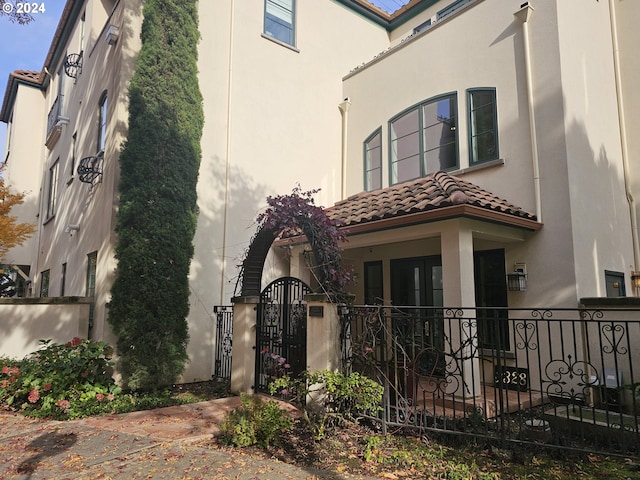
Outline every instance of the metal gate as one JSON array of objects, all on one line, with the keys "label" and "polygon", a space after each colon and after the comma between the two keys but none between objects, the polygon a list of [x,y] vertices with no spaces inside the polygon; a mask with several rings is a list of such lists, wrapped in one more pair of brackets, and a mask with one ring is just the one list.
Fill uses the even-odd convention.
[{"label": "metal gate", "polygon": [[257,311],[256,338],[256,359],[255,392],[268,392],[268,386],[270,381],[286,371],[293,375],[298,375],[306,369],[306,345],[307,307],[303,297],[312,291],[302,280],[291,277],[283,277],[269,284],[261,293]]},{"label": "metal gate", "polygon": [[230,381],[231,377],[232,346],[233,326],[233,306],[214,306],[214,312],[216,316],[216,344],[214,370],[213,377],[219,380]]}]

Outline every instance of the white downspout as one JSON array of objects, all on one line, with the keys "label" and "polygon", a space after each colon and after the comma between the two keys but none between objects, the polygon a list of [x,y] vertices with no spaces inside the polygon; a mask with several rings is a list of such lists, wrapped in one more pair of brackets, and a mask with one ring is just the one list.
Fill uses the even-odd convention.
[{"label": "white downspout", "polygon": [[[631,187],[626,126],[619,57],[619,48],[617,30],[617,25],[614,0],[609,0],[610,26],[611,30],[616,90],[616,94],[621,145],[621,150],[623,165],[625,192],[629,206],[632,231],[632,238],[634,261],[632,275],[639,270],[640,258],[640,245],[638,237],[638,227],[635,202]],[[638,291],[634,294],[638,297]]]},{"label": "white downspout", "polygon": [[223,212],[222,247],[220,288],[219,305],[224,305],[224,295],[226,268],[227,235],[228,213],[229,184],[230,164],[231,134],[231,107],[232,85],[233,38],[234,28],[234,0],[231,0],[230,9],[229,43],[228,62],[228,72],[227,111],[227,124],[225,152],[225,170],[224,189]]},{"label": "white downspout", "polygon": [[541,193],[537,134],[535,116],[535,107],[533,89],[532,69],[531,62],[528,25],[528,21],[534,10],[527,2],[513,15],[523,24],[523,31],[526,78],[528,108],[529,112],[529,117],[531,144],[531,149],[533,172],[534,191],[537,221],[542,223]]},{"label": "white downspout", "polygon": [[342,134],[341,157],[341,200],[346,199],[346,180],[347,158],[347,142],[348,120],[348,113],[351,103],[348,97],[338,105],[342,116]]}]

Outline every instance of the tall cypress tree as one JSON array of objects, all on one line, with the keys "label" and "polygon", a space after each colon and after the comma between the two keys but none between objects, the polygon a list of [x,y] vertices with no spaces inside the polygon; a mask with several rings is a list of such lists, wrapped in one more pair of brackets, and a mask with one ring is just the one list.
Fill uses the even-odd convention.
[{"label": "tall cypress tree", "polygon": [[189,292],[188,277],[193,250],[193,239],[197,221],[196,186],[201,155],[200,143],[203,124],[202,98],[198,82],[197,70],[198,18],[196,0],[146,0],[143,10],[142,44],[129,92],[129,134],[120,156],[121,179],[119,185],[120,201],[116,229],[117,236],[116,257],[118,264],[109,311],[109,321],[116,335],[120,369],[126,386],[137,389],[153,389],[175,382],[184,369],[187,360]]}]

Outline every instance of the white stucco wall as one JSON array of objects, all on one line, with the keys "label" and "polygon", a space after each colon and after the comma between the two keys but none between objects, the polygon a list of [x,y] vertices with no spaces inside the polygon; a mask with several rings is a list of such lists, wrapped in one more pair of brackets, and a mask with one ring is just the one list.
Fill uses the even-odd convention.
[{"label": "white stucco wall", "polygon": [[66,299],[67,301],[44,299],[20,301],[0,299],[0,329],[3,333],[0,337],[0,355],[13,358],[20,359],[40,348],[40,340],[50,339],[55,343],[66,343],[75,337],[86,338],[90,299]]},{"label": "white stucco wall", "polygon": [[[633,261],[629,210],[624,193],[624,179],[618,118],[608,2],[571,2],[557,2],[560,63],[564,112],[563,120],[566,139],[566,159],[568,168],[572,231],[575,247],[574,260],[578,285],[577,297],[606,296],[604,270],[624,272],[628,280]],[[596,201],[591,200],[595,191],[598,195]]]},{"label": "white stucco wall", "polygon": [[[579,2],[560,2],[540,0],[534,4],[534,11],[528,23],[531,58],[531,71],[540,168],[543,228],[521,244],[514,244],[507,250],[507,270],[517,261],[527,263],[529,289],[513,299],[514,306],[548,305],[553,306],[575,306],[581,296],[605,295],[604,269],[619,270],[628,274],[632,262],[629,223],[620,174],[621,169],[610,46],[606,4],[598,3],[580,8]],[[535,204],[523,29],[513,14],[520,9],[521,2],[511,2],[508,9],[504,1],[487,0],[468,5],[463,12],[402,43],[399,47],[345,78],[344,91],[350,98],[348,194],[363,190],[363,141],[381,125],[383,131],[383,187],[389,184],[389,151],[388,120],[403,110],[436,95],[457,91],[459,164],[462,169],[469,167],[467,89],[475,87],[495,87],[497,95],[500,158],[504,159],[504,165],[468,172],[453,172],[531,212],[536,212]],[[458,33],[473,31],[473,41]],[[598,192],[598,205],[592,201],[594,192]]]},{"label": "white stucco wall", "polygon": [[[33,223],[38,228],[37,218],[39,207],[39,191],[42,172],[39,166],[42,161],[42,150],[46,125],[46,114],[42,92],[29,86],[19,85],[14,104],[11,124],[7,130],[7,137],[6,146],[8,153],[4,175],[5,185],[9,186],[12,192],[25,194],[23,204],[14,206],[10,214],[19,218],[19,222]],[[37,233],[35,233],[21,245],[9,251],[5,257],[0,260],[8,264],[29,265],[37,246]]]}]

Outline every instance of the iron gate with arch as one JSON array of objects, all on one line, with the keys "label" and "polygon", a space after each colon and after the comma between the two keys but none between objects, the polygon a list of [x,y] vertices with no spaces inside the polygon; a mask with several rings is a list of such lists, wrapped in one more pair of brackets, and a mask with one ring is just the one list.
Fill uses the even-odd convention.
[{"label": "iron gate with arch", "polygon": [[261,292],[257,312],[256,335],[256,366],[254,391],[268,393],[268,385],[271,380],[284,370],[285,365],[288,366],[287,371],[294,375],[298,375],[306,369],[306,348],[307,306],[303,296],[311,293],[311,289],[301,280],[291,277],[283,277],[272,282]]}]

